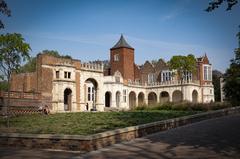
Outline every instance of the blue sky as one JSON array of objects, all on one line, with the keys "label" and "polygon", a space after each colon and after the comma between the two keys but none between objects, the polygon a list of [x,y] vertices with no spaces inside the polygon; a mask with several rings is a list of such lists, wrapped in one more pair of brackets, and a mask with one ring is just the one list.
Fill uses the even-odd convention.
[{"label": "blue sky", "polygon": [[45,49],[52,50],[56,50],[63,54],[68,54],[77,59],[84,61],[94,60],[99,59],[103,60],[109,58],[109,50],[118,40],[122,32],[130,45],[135,48],[135,63],[142,64],[147,60],[157,59],[161,58],[168,60],[174,55],[186,55],[191,53],[198,57],[207,53],[214,68],[223,71],[228,67],[230,59],[234,57],[233,51],[237,46],[238,42],[236,36],[240,22],[240,4],[234,7],[232,11],[226,12],[225,4],[210,14],[204,11],[208,4],[209,0],[110,0],[6,0],[12,12],[12,17],[8,18],[1,16],[5,24],[6,28],[0,32],[17,32],[22,34],[25,39],[31,46],[32,50],[31,55],[33,56]]}]

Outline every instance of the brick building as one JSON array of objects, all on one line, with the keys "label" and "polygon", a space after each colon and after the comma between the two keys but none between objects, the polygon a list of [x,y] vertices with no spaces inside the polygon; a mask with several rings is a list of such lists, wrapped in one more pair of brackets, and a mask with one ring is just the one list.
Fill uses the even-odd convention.
[{"label": "brick building", "polygon": [[212,67],[206,55],[196,59],[197,63],[197,73],[185,72],[183,76],[183,81],[181,85],[175,71],[170,69],[166,62],[162,59],[153,63],[146,61],[143,65],[139,66],[134,62],[134,48],[127,43],[122,35],[119,41],[110,50],[110,62],[106,68],[100,62],[90,63],[83,63],[79,60],[53,57],[45,54],[41,54],[37,55],[36,71],[32,73],[18,74],[13,74],[11,81],[11,91],[16,92],[30,92],[40,94],[42,102],[47,103],[50,107],[52,112],[85,111],[88,105],[89,110],[93,108],[103,112],[106,107],[121,109],[129,109],[136,106],[144,104],[149,104],[169,102],[179,102],[184,100],[192,102],[199,102],[204,103],[214,101],[214,93],[212,82]]}]

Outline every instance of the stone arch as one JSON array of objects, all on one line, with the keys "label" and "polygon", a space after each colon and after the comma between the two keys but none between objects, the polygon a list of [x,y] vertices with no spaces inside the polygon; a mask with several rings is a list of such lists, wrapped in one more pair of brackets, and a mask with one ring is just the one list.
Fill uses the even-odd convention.
[{"label": "stone arch", "polygon": [[129,106],[130,108],[134,108],[136,105],[136,93],[133,91],[132,90],[129,94]]},{"label": "stone arch", "polygon": [[170,101],[170,97],[168,92],[166,91],[164,91],[160,93],[160,103],[162,104]]},{"label": "stone arch", "polygon": [[197,103],[198,101],[198,92],[195,90],[193,90],[192,95],[192,101],[193,103]]},{"label": "stone arch", "polygon": [[107,91],[105,94],[105,107],[111,107],[111,100],[112,96],[111,92]]},{"label": "stone arch", "polygon": [[183,100],[183,93],[179,90],[175,90],[172,95],[172,101],[176,103],[177,102],[182,102]]},{"label": "stone arch", "polygon": [[72,90],[70,88],[66,88],[64,91],[64,110],[67,111],[71,111],[72,101]]},{"label": "stone arch", "polygon": [[119,107],[120,107],[120,100],[121,102],[120,98],[121,100],[121,95],[120,91],[117,91],[116,94],[116,106]]},{"label": "stone arch", "polygon": [[145,97],[143,92],[140,92],[138,95],[138,106],[144,105],[146,103],[144,102],[145,98],[144,100]]},{"label": "stone arch", "polygon": [[153,105],[157,103],[157,94],[154,92],[150,92],[148,95],[148,105]]},{"label": "stone arch", "polygon": [[90,109],[96,110],[96,103],[98,103],[98,85],[97,80],[96,80],[93,78],[89,78],[85,80],[85,93],[86,101],[89,106]]}]

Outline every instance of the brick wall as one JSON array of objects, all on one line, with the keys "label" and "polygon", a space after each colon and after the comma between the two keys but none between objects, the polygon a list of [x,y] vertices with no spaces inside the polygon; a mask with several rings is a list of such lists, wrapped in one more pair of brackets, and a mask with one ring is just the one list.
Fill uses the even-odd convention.
[{"label": "brick wall", "polygon": [[12,91],[16,91],[31,92],[35,92],[37,91],[36,82],[36,73],[34,72],[32,73],[21,73],[19,74],[13,73],[11,77],[11,86],[10,90]]},{"label": "brick wall", "polygon": [[148,74],[153,73],[155,73],[155,69],[154,69],[152,64],[148,61],[147,60],[141,69],[141,80],[143,83],[148,82]]},{"label": "brick wall", "polygon": [[[123,78],[128,80],[129,79],[133,81],[134,81],[134,49],[124,48],[116,48],[118,49],[113,49],[110,51],[110,55],[111,71],[111,75],[115,75],[114,74],[117,70],[122,74]],[[118,54],[119,56],[119,61],[114,61],[114,55],[115,55]]]}]

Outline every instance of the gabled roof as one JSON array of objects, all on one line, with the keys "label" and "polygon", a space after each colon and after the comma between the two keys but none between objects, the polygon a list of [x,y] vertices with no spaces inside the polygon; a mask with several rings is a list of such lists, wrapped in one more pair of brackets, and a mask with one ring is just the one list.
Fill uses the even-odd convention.
[{"label": "gabled roof", "polygon": [[123,36],[122,34],[119,40],[111,49],[124,48],[128,48],[133,49],[126,41]]}]

